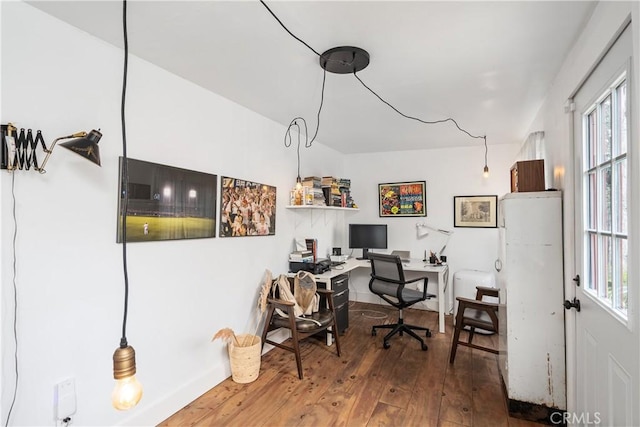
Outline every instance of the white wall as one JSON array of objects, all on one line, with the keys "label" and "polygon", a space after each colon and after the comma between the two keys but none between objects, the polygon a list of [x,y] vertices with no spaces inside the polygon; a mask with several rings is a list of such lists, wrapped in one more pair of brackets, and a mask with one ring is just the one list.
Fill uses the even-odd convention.
[{"label": "white wall", "polygon": [[[547,155],[546,164],[553,171],[554,187],[563,190],[565,295],[569,299],[574,293],[573,278],[575,274],[574,215],[574,186],[576,167],[573,152],[570,115],[565,112],[566,102],[578,88],[626,22],[631,16],[634,45],[631,83],[632,113],[636,119],[636,126],[630,130],[632,148],[629,153],[631,191],[629,225],[629,249],[630,259],[638,259],[640,235],[640,197],[636,187],[640,181],[640,160],[638,143],[640,132],[637,119],[640,96],[640,45],[639,23],[640,19],[640,4],[636,2],[599,2],[590,20],[566,59],[533,123],[531,131],[544,130]],[[637,263],[629,262],[629,291],[631,330],[637,331],[640,323],[637,313],[640,309],[639,292],[640,267]],[[567,403],[569,412],[575,408],[576,403],[575,376],[571,362],[576,359],[575,349],[567,347],[568,368],[567,373]],[[640,387],[638,372],[640,363],[640,343],[626,343],[634,349],[636,363],[631,374],[634,379],[633,389],[637,391]],[[567,336],[575,336],[574,316],[567,316]],[[640,408],[633,414],[637,424],[640,419]]]},{"label": "white wall", "polygon": [[[510,191],[510,170],[519,145],[519,141],[509,144],[489,145],[488,158],[490,176],[485,179],[482,175],[484,164],[484,146],[475,140],[469,139],[470,147],[379,153],[347,156],[345,168],[352,181],[352,191],[361,211],[348,215],[346,223],[383,223],[388,225],[388,252],[395,249],[410,250],[413,257],[423,258],[424,250],[438,252],[446,241],[446,236],[432,231],[428,236],[417,239],[416,223],[425,223],[433,227],[453,231],[445,251],[450,269],[450,284],[456,270],[471,269],[493,272],[498,248],[498,232],[496,228],[454,228],[454,196],[485,195],[496,195],[500,197]],[[377,191],[379,183],[414,181],[426,181],[427,217],[379,218]],[[352,276],[350,298],[361,301],[374,301],[368,288],[368,276],[355,272]],[[353,254],[360,257],[360,250],[356,249]],[[344,242],[343,248],[348,248],[348,242]],[[428,288],[434,293],[436,288]]]},{"label": "white wall", "polygon": [[[10,425],[53,425],[53,385],[69,376],[76,379],[78,410],[72,419],[75,425],[155,425],[230,374],[223,344],[209,340],[217,329],[228,326],[239,332],[251,331],[257,289],[266,267],[277,274],[286,271],[286,255],[295,236],[317,237],[323,254],[332,246],[348,247],[342,222],[387,222],[390,226],[390,248],[410,249],[415,254],[442,246],[435,235],[416,241],[415,223],[422,220],[436,227],[453,229],[453,195],[504,194],[509,190],[509,170],[519,143],[489,146],[490,179],[481,178],[484,149],[472,139],[469,148],[348,156],[342,162],[339,154],[317,143],[311,150],[302,150],[302,175],[330,175],[350,177],[360,212],[302,212],[285,209],[296,174],[296,149],[282,146],[283,127],[134,57],[130,57],[127,106],[128,157],[216,174],[243,178],[278,186],[276,236],[129,244],[130,307],[127,336],[137,353],[138,376],[146,388],[142,402],[133,410],[122,414],[111,408],[112,355],[120,341],[123,295],[121,246],[115,243],[117,202],[118,158],[122,153],[119,110],[122,75],[122,52],[21,2],[2,2],[2,89],[0,122],[42,130],[47,141],[72,132],[101,127],[101,169],[58,147],[42,176],[33,171],[0,172],[0,198],[2,354],[1,415],[4,424],[11,404],[14,378],[12,244],[13,229],[11,188],[14,177],[18,234],[16,243],[19,385]],[[382,219],[378,217],[377,183],[419,179],[427,182],[428,218]],[[446,250],[452,270],[471,268],[491,271],[497,248],[496,229],[456,229]]]},{"label": "white wall", "polygon": [[[296,227],[297,213],[284,209],[296,176],[296,147],[283,147],[284,127],[134,57],[130,57],[127,102],[127,136],[129,157],[210,173],[248,179],[278,186],[276,236],[138,243],[128,245],[130,289],[127,337],[137,353],[138,376],[146,390],[139,407],[121,414],[110,407],[110,394],[113,386],[111,357],[120,342],[123,302],[122,249],[115,241],[118,188],[118,158],[122,153],[120,110],[123,52],[20,2],[2,2],[2,123],[13,122],[22,127],[42,130],[48,144],[56,137],[83,130],[101,127],[101,169],[62,148],[55,149],[44,176],[33,171],[1,172],[2,302],[2,424],[6,421],[13,393],[14,371],[13,355],[12,220],[11,182],[14,177],[18,234],[16,242],[19,386],[9,425],[54,425],[53,385],[69,376],[75,378],[78,402],[73,425],[155,425],[230,374],[224,344],[209,341],[218,328],[229,326],[238,332],[251,331],[257,290],[266,267],[276,274],[286,272],[288,251],[301,226]],[[301,152],[305,174],[341,175],[342,169],[337,153],[316,143],[311,150]],[[331,216],[314,233],[323,245],[332,246],[334,220]]]}]

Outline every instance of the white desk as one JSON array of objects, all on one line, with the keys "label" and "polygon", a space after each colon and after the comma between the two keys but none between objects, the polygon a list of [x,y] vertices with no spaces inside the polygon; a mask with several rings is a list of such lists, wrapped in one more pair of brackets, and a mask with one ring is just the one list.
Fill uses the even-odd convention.
[{"label": "white desk", "polygon": [[[445,288],[450,301],[452,301],[452,286],[447,286],[448,280],[448,267],[446,264],[440,265],[432,265],[418,259],[413,259],[408,263],[403,263],[404,270],[408,273],[424,272],[437,273],[438,283],[438,290],[437,295],[439,319],[439,333],[445,333]],[[334,269],[315,276],[317,281],[325,283],[329,290],[332,278],[358,268],[366,268],[370,269],[370,262],[367,260],[358,260],[353,257],[338,267],[342,269]]]}]

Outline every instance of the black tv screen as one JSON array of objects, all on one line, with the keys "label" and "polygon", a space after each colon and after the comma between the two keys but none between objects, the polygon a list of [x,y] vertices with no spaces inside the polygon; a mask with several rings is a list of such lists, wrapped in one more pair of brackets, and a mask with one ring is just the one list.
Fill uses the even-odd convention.
[{"label": "black tv screen", "polygon": [[363,255],[361,259],[367,259],[367,254],[369,249],[387,249],[387,224],[349,224],[349,248],[363,250]]},{"label": "black tv screen", "polygon": [[120,170],[119,179],[119,200],[117,230],[117,242],[121,243],[123,239],[123,216],[126,205],[126,241],[131,242],[203,238],[215,238],[217,191],[217,175],[174,167],[135,159],[127,158],[127,183],[124,182],[124,158],[120,156],[119,163]]}]

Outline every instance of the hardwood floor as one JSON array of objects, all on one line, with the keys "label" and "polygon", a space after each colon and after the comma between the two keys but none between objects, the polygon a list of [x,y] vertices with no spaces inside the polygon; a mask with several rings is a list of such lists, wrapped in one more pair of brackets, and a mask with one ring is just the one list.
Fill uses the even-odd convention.
[{"label": "hardwood floor", "polygon": [[[448,362],[452,331],[452,316],[447,316],[447,334],[437,333],[437,313],[423,310],[405,310],[405,323],[423,325],[432,329],[432,337],[425,340],[430,350],[421,352],[419,343],[408,335],[392,337],[389,350],[382,347],[383,329],[375,337],[371,336],[371,327],[376,324],[391,323],[397,321],[397,312],[390,307],[353,302],[350,308],[349,327],[341,337],[342,357],[338,358],[334,346],[327,347],[321,339],[309,338],[301,344],[304,379],[299,381],[293,353],[275,348],[262,357],[260,374],[257,380],[249,384],[236,384],[230,377],[160,424],[164,426],[420,426],[535,426],[539,424],[509,416],[500,382],[496,355],[460,346],[453,366]],[[478,336],[479,340],[489,341],[497,346],[497,336]]]}]

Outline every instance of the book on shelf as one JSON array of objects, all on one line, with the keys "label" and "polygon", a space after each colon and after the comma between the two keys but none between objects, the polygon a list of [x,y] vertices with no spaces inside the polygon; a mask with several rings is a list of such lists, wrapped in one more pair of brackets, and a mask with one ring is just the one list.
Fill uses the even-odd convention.
[{"label": "book on shelf", "polygon": [[317,239],[307,238],[305,241],[307,250],[312,252],[313,261],[314,263],[317,259]]},{"label": "book on shelf", "polygon": [[321,188],[321,183],[322,181],[320,177],[312,176],[310,177],[305,177],[302,181],[303,186],[305,186],[313,188]]},{"label": "book on shelf", "polygon": [[295,250],[297,251],[292,251],[290,255],[294,256],[303,257],[308,256],[312,256],[313,254],[311,250]]},{"label": "book on shelf", "polygon": [[[302,248],[299,248],[290,252],[293,254],[311,254],[311,249],[307,249],[306,247]],[[306,238],[305,240],[305,247],[306,245]]]},{"label": "book on shelf", "polygon": [[317,188],[313,187],[304,186],[302,187],[303,195],[303,200],[304,200],[303,204],[309,206],[325,206],[325,199],[324,194],[321,188]]},{"label": "book on shelf", "polygon": [[313,256],[297,257],[293,255],[290,255],[289,257],[289,261],[295,262],[312,263],[314,262]]}]

